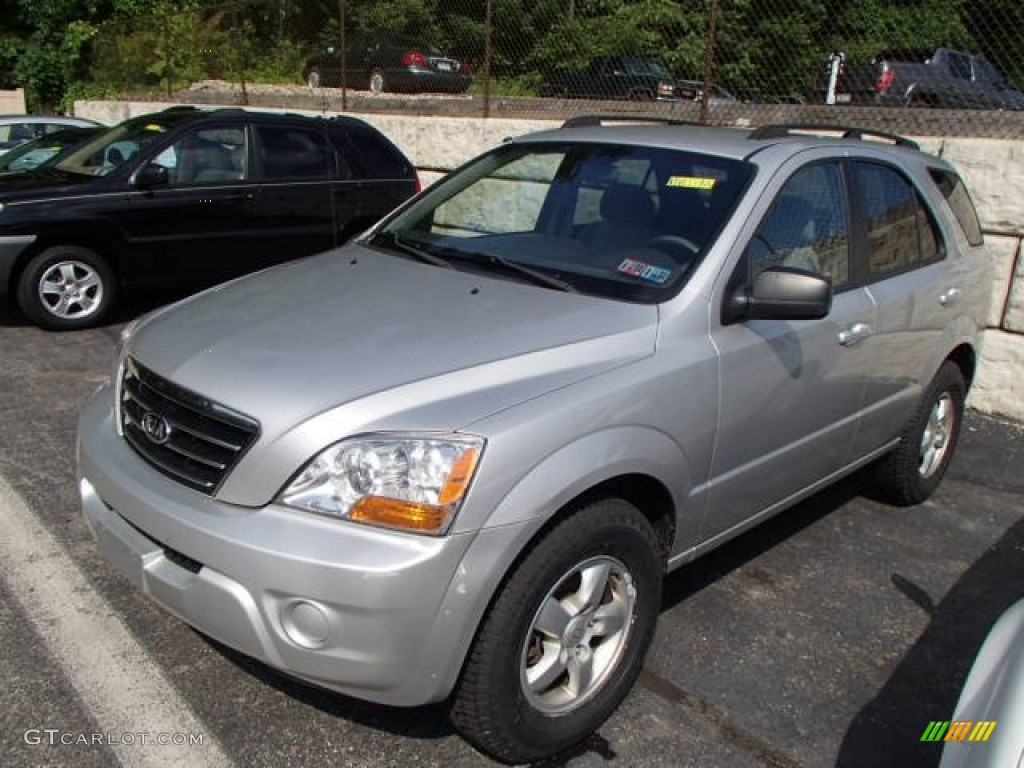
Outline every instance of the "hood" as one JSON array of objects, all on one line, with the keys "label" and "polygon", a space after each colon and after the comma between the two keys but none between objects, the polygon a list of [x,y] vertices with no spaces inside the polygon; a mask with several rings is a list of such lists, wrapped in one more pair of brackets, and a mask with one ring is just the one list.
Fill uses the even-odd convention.
[{"label": "hood", "polygon": [[263,440],[274,440],[317,414],[359,401],[358,417],[365,428],[388,428],[390,418],[399,415],[398,427],[409,429],[454,429],[555,388],[653,353],[656,334],[657,308],[573,294],[488,276],[422,264],[355,245],[287,264],[215,288],[156,313],[137,328],[127,351],[144,365],[176,383],[260,420]]},{"label": "hood", "polygon": [[76,174],[69,174],[50,167],[15,173],[0,175],[0,202],[15,203],[21,200],[29,200],[39,197],[51,197],[67,193],[79,193],[84,186],[95,184],[98,178]]}]

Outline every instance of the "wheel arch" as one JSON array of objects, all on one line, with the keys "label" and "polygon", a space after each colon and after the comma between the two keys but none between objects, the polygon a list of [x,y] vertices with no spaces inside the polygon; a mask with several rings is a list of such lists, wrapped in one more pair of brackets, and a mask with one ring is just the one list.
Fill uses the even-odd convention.
[{"label": "wheel arch", "polygon": [[[481,574],[477,599],[468,604],[452,582],[437,615],[446,617],[447,631],[433,632],[432,642],[449,649],[451,663],[446,669],[433,671],[436,684],[434,700],[449,696],[461,675],[473,645],[485,618],[512,574],[538,541],[546,536],[565,519],[588,505],[605,498],[620,498],[635,506],[651,525],[659,546],[659,568],[664,574],[675,538],[677,525],[677,505],[669,486],[651,472],[627,471],[607,474],[583,487],[577,487],[569,498],[561,500],[552,512],[512,525],[502,522],[489,530],[506,531],[501,545],[487,545],[483,552],[472,546],[463,561],[466,572],[480,571],[471,561],[489,562],[494,566],[485,574]],[[457,613],[462,613],[461,622],[452,621]],[[462,610],[456,607],[461,602]]]},{"label": "wheel arch", "polygon": [[30,261],[45,250],[59,246],[66,246],[86,248],[105,260],[113,273],[115,281],[120,282],[123,278],[118,250],[105,238],[94,232],[84,230],[80,232],[55,232],[41,235],[17,257],[12,266],[8,281],[8,292],[12,298],[16,293],[21,276]]},{"label": "wheel arch", "polygon": [[948,354],[946,359],[956,365],[960,370],[968,391],[969,391],[973,382],[976,370],[977,362],[977,353],[974,347],[967,343],[961,343]]}]

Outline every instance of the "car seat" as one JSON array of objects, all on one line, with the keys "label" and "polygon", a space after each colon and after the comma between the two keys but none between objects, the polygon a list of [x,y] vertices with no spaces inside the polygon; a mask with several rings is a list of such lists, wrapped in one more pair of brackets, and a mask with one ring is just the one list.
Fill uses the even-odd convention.
[{"label": "car seat", "polygon": [[618,183],[609,187],[602,196],[599,206],[600,220],[583,228],[578,238],[596,250],[607,251],[617,251],[640,246],[662,233],[656,226],[656,207],[650,193],[638,185]]}]

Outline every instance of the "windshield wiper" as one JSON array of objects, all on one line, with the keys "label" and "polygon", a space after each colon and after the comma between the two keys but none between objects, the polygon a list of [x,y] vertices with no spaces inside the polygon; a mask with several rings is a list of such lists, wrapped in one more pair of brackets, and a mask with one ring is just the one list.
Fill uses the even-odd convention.
[{"label": "windshield wiper", "polygon": [[372,236],[369,240],[369,244],[400,251],[405,254],[413,257],[422,262],[437,266],[452,269],[453,265],[445,259],[424,249],[412,245],[402,240],[397,233],[388,231],[380,231]]},{"label": "windshield wiper", "polygon": [[444,248],[443,252],[449,259],[456,259],[472,263],[479,266],[499,267],[507,272],[530,278],[535,284],[569,293],[577,293],[576,288],[567,282],[557,277],[496,255],[477,251],[464,251],[452,248]]}]

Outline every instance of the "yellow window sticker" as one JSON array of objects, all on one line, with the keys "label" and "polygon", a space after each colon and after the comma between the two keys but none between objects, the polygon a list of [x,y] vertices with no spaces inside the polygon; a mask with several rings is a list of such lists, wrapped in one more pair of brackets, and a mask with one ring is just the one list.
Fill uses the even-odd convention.
[{"label": "yellow window sticker", "polygon": [[711,191],[716,184],[716,179],[707,177],[681,176],[672,176],[667,180],[666,187],[685,188]]}]

